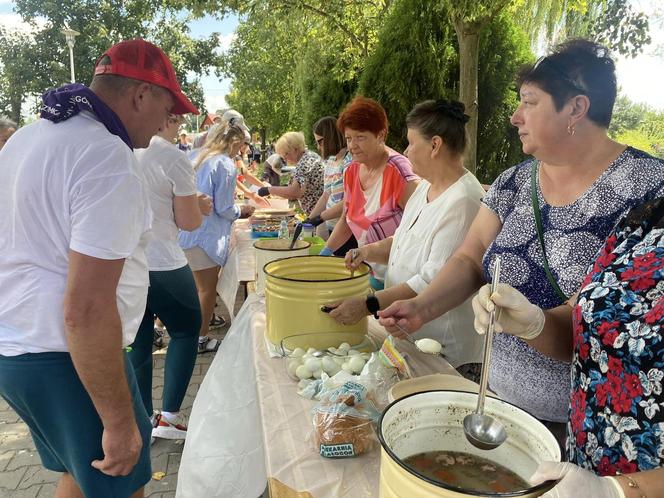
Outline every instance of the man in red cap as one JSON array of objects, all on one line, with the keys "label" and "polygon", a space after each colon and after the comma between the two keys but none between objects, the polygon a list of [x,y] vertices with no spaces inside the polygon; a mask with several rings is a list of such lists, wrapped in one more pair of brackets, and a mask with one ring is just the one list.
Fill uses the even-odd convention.
[{"label": "man in red cap", "polygon": [[17,131],[0,152],[0,211],[0,359],[0,393],[28,425],[45,468],[63,473],[55,497],[140,497],[151,476],[149,452],[151,424],[140,398],[132,368],[126,358],[125,348],[132,343],[145,309],[148,277],[144,248],[151,221],[149,199],[132,149],[146,147],[154,134],[165,124],[169,114],[198,113],[179,87],[171,63],[161,49],[141,39],[114,44],[98,61],[90,88],[76,83],[45,92],[40,120]]}]

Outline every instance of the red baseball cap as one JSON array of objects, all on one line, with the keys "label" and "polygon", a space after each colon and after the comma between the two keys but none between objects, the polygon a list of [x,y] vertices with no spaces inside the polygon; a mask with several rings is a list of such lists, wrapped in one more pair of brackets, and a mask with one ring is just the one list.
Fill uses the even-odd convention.
[{"label": "red baseball cap", "polygon": [[[117,43],[107,50],[97,61],[94,75],[112,74],[154,84],[170,91],[176,101],[171,111],[172,114],[185,114],[189,113],[198,114],[200,113],[182,91],[178,83],[174,69],[168,57],[158,46],[141,39],[134,39]],[[104,64],[99,63],[104,60]]]}]

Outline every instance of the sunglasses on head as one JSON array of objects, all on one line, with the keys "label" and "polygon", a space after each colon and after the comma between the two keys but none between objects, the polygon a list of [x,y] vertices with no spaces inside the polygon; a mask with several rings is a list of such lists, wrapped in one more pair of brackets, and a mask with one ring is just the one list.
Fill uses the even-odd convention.
[{"label": "sunglasses on head", "polygon": [[559,65],[547,56],[543,56],[538,59],[533,67],[532,72],[535,72],[539,68],[547,67],[557,74],[557,75],[563,82],[583,95],[588,95],[588,91],[578,82],[566,74],[559,66]]}]

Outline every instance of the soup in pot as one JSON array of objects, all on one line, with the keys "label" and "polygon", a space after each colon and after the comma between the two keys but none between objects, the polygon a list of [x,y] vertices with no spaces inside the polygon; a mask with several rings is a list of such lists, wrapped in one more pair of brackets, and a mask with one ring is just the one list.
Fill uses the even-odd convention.
[{"label": "soup in pot", "polygon": [[420,474],[432,480],[466,490],[481,492],[515,492],[529,488],[530,484],[516,474],[505,467],[487,459],[466,453],[451,451],[432,451],[417,454],[402,460],[406,465]]}]

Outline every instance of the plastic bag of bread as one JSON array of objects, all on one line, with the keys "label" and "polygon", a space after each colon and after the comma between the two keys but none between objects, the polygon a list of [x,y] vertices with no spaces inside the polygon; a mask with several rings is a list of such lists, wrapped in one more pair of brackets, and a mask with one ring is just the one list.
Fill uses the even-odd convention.
[{"label": "plastic bag of bread", "polygon": [[316,448],[321,456],[329,458],[341,458],[357,456],[372,449],[376,443],[374,425],[378,419],[380,414],[366,396],[366,388],[361,384],[354,382],[346,382],[338,388],[327,393],[313,409],[313,440]]}]

